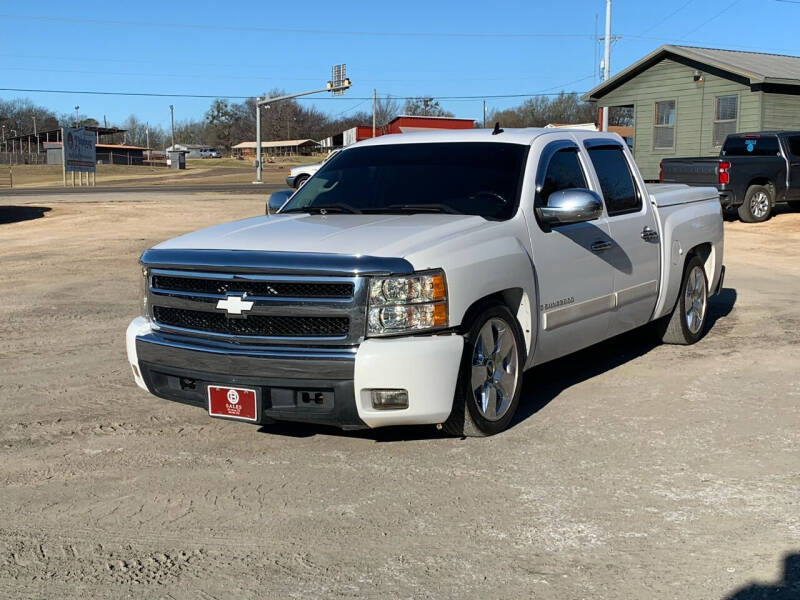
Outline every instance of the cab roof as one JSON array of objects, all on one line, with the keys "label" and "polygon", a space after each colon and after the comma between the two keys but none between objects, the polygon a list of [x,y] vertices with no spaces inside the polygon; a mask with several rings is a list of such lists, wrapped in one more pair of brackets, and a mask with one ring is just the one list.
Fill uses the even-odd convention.
[{"label": "cab roof", "polygon": [[617,134],[587,130],[551,128],[506,128],[501,133],[493,134],[493,129],[443,130],[436,130],[395,134],[389,134],[361,141],[354,145],[360,147],[378,145],[387,145],[413,143],[474,142],[512,143],[523,145],[529,145],[539,136],[546,135],[566,139],[603,138],[607,137],[620,142],[621,138]]}]

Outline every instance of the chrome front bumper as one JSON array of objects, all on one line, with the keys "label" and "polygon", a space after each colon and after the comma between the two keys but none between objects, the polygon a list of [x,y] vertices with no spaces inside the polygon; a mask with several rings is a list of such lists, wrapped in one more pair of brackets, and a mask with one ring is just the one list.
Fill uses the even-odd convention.
[{"label": "chrome front bumper", "polygon": [[[149,320],[139,317],[129,325],[126,337],[128,360],[138,386],[159,397],[206,408],[207,404],[207,386],[212,385],[253,388],[260,398],[262,424],[276,420],[307,422],[332,425],[347,429],[407,424],[434,424],[444,422],[450,413],[463,349],[463,337],[452,333],[366,340],[356,346],[346,347],[250,346],[184,338],[152,329]],[[371,391],[376,389],[404,389],[408,391],[409,407],[401,410],[377,410],[371,406]]]},{"label": "chrome front bumper", "polygon": [[261,412],[259,423],[281,420],[333,425],[346,429],[360,429],[367,426],[359,417],[355,401],[354,384],[355,349],[318,349],[247,347],[233,349],[203,342],[199,344],[152,331],[134,336],[134,355],[129,357],[139,385],[158,397],[200,407],[207,408],[207,390],[209,385],[253,388],[260,399]]}]

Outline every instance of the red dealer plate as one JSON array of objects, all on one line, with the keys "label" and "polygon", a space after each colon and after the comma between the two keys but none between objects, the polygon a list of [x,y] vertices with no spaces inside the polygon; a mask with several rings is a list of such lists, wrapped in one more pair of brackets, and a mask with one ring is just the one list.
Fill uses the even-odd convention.
[{"label": "red dealer plate", "polygon": [[257,394],[255,389],[223,387],[208,385],[209,414],[213,416],[252,421],[257,421]]}]

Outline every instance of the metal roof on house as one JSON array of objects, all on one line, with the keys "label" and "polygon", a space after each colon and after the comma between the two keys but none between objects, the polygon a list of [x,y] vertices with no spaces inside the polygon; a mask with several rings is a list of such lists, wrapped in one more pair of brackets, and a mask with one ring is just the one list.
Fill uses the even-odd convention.
[{"label": "metal roof on house", "polygon": [[[310,144],[318,145],[317,141],[310,139],[302,139],[298,140],[266,141],[261,142],[261,148],[280,147],[293,147]],[[255,149],[257,145],[256,141],[251,142],[247,141],[248,142],[242,142],[233,146],[232,149]]]},{"label": "metal roof on house", "polygon": [[600,98],[647,69],[666,58],[676,59],[681,62],[697,63],[700,67],[705,66],[715,70],[729,73],[734,78],[745,81],[748,85],[769,84],[800,86],[800,57],[796,56],[672,45],[663,45],[646,56],[588,92],[581,97],[585,102]]}]

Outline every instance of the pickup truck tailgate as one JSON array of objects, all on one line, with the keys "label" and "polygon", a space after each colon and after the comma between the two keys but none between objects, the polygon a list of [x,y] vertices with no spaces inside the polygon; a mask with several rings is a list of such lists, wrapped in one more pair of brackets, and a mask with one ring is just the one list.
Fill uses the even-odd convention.
[{"label": "pickup truck tailgate", "polygon": [[717,185],[719,180],[718,167],[720,159],[716,158],[689,158],[681,159],[676,158],[662,160],[662,183],[683,183],[698,186],[707,185],[712,186]]}]

